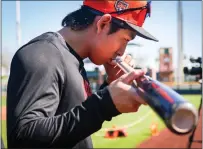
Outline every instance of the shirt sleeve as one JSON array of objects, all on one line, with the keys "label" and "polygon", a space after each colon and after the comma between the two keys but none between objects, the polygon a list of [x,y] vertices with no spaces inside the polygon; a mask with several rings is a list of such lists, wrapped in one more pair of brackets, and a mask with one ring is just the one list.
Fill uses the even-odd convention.
[{"label": "shirt sleeve", "polygon": [[30,148],[37,147],[72,147],[76,144],[101,128],[102,124],[105,120],[109,121],[113,117],[120,114],[116,109],[112,101],[112,100],[107,87],[95,93],[82,103],[65,113],[56,116],[55,113],[60,102],[61,89],[63,85],[64,78],[63,65],[61,61],[61,54],[57,48],[53,44],[46,42],[37,42],[23,48],[16,53],[12,61],[10,75],[8,85],[7,99],[8,109],[8,147]]}]

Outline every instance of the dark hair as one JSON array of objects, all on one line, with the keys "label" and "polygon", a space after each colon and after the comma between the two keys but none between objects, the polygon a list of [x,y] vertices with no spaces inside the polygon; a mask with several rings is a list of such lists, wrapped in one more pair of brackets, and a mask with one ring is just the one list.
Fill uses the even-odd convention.
[{"label": "dark hair", "polygon": [[[85,7],[81,7],[81,8],[67,15],[62,21],[62,26],[65,27],[70,27],[72,30],[77,31],[83,30],[90,26],[94,21],[96,17],[97,15],[98,17],[98,15],[90,11],[86,8]],[[111,27],[108,34],[111,34],[117,32],[119,29],[124,28],[122,27],[117,24],[113,22],[111,22]]]}]

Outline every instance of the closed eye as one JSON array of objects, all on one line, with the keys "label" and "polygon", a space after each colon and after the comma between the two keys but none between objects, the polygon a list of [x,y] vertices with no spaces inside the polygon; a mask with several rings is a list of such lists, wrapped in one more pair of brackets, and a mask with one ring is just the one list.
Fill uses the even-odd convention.
[{"label": "closed eye", "polygon": [[129,38],[125,38],[125,39],[128,43],[130,40]]}]

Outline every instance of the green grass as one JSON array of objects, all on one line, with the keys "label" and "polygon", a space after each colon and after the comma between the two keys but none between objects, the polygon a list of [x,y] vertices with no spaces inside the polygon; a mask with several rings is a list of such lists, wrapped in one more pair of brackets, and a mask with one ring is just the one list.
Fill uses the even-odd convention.
[{"label": "green grass", "polygon": [[[6,134],[6,120],[2,120],[1,123],[1,134],[4,144],[5,147],[7,147],[7,143]],[[6,96],[2,96],[1,105],[1,107],[6,106]]]},{"label": "green grass", "polygon": [[[148,107],[143,105],[137,113],[125,114],[123,114],[117,117],[116,117],[109,122],[104,122],[102,128],[110,128],[114,125],[118,126],[122,126],[133,122],[140,119],[140,117],[144,116],[145,115],[149,112],[151,112],[149,116],[139,123],[128,129],[127,128],[128,136],[128,137],[116,139],[107,139],[102,136],[104,136],[104,132],[99,131],[95,133],[92,135],[93,143],[95,148],[134,148],[144,141],[150,137],[150,125],[154,122],[158,123],[158,126],[159,130],[163,130],[166,127],[162,120]],[[194,106],[198,108],[200,103],[200,95],[185,95],[184,98],[188,100],[192,103],[194,104]]]},{"label": "green grass", "polygon": [[[148,107],[144,106],[140,108],[139,112],[131,114],[124,114],[114,118],[111,122],[106,122],[103,124],[103,128],[111,128],[113,124],[114,125],[118,127],[120,126],[121,127],[130,123],[134,123],[137,121],[138,121],[136,124],[126,130],[128,134],[128,137],[116,139],[112,139],[110,140],[103,137],[105,132],[98,131],[92,135],[93,143],[95,148],[131,148],[135,147],[136,144],[138,144],[144,140],[147,139],[150,134],[150,125],[154,122],[158,122],[159,124],[159,128],[160,130],[164,128],[164,125],[160,118],[156,116],[156,114]],[[144,115],[145,119],[141,120]]]},{"label": "green grass", "polygon": [[2,106],[6,106],[6,96],[2,96],[1,104]]},{"label": "green grass", "polygon": [[[161,130],[165,128],[165,126],[162,120],[147,106],[142,106],[137,113],[135,113],[123,114],[114,118],[109,122],[104,122],[102,128],[102,129],[95,133],[92,136],[94,148],[134,148],[145,140],[149,138],[150,136],[150,125],[154,122],[158,123],[158,127],[160,131]],[[121,126],[127,125],[135,122],[138,121],[135,125],[127,129],[128,137],[116,139],[109,140],[104,138],[104,133],[102,130],[105,128],[110,128],[114,125],[118,127]],[[200,95],[185,95],[184,98],[188,100],[192,103],[194,104],[194,106],[198,108],[200,103]],[[2,136],[5,146],[7,146],[6,135],[6,121],[2,121]],[[4,105],[7,103],[3,100],[2,105]],[[146,117],[144,120],[140,120],[145,116]]]},{"label": "green grass", "polygon": [[2,130],[1,128],[2,137],[4,144],[5,148],[7,148],[7,144],[6,133],[6,120],[2,120],[1,123]]},{"label": "green grass", "polygon": [[1,76],[1,80],[3,81],[7,81],[8,80],[8,76]]}]

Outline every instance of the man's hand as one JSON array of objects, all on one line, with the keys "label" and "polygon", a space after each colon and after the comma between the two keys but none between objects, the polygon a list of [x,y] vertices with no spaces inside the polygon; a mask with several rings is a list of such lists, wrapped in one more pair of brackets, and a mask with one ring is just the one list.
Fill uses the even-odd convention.
[{"label": "man's hand", "polygon": [[[105,69],[107,74],[107,83],[109,84],[113,81],[122,76],[124,73],[119,67],[114,64],[116,63],[110,62],[112,63],[108,63],[104,64]],[[125,55],[121,57],[123,58],[122,59],[128,64],[132,67],[134,67],[135,64],[134,61],[130,55]]]},{"label": "man's hand", "polygon": [[122,75],[121,77],[111,83],[108,87],[111,97],[115,106],[120,113],[136,112],[142,104],[146,104],[144,100],[138,95],[135,88],[131,85],[133,80],[134,80],[145,74],[145,72],[141,70],[136,70],[132,72],[127,74]]}]

